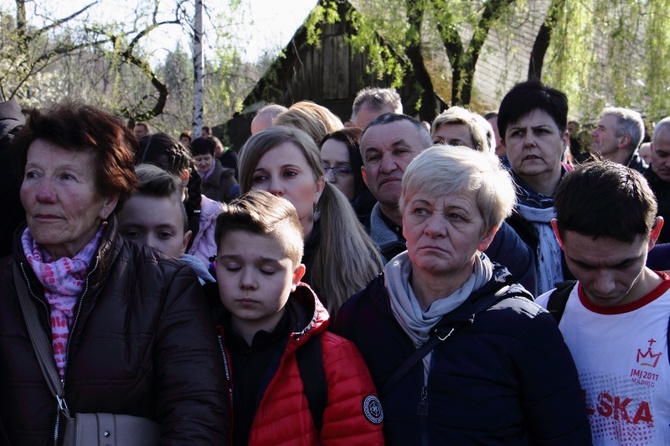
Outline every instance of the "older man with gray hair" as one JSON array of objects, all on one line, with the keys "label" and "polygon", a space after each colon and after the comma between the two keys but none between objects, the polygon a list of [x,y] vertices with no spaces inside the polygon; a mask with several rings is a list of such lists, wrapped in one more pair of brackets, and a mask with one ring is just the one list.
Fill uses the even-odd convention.
[{"label": "older man with gray hair", "polygon": [[364,128],[377,117],[387,113],[403,114],[403,108],[400,96],[394,88],[376,88],[366,87],[358,92],[353,102],[352,113],[350,122],[356,127]]},{"label": "older man with gray hair", "polygon": [[[670,117],[666,117],[657,123],[654,129],[651,146],[651,166],[644,174],[651,188],[655,195],[658,205],[658,216],[663,216],[666,222],[670,219]],[[660,243],[666,243],[670,242],[670,224],[667,224],[661,231],[658,241]]]},{"label": "older man with gray hair", "polygon": [[602,111],[598,124],[591,134],[592,138],[591,152],[599,155],[604,158],[631,168],[643,173],[647,170],[648,166],[640,156],[637,150],[644,137],[644,123],[640,114],[634,110],[618,107],[608,107]]}]

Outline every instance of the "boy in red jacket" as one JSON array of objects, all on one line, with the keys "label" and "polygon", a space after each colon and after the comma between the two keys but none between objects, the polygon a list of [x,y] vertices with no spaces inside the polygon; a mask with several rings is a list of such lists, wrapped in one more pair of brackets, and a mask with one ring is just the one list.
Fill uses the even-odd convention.
[{"label": "boy in red jacket", "polygon": [[[326,331],[329,316],[317,297],[307,285],[300,282],[306,267],[300,263],[303,251],[302,229],[295,208],[287,201],[263,191],[254,190],[234,202],[218,217],[216,230],[217,250],[216,273],[220,298],[224,307],[218,328],[232,410],[231,439],[233,445],[290,444],[294,445],[361,444],[369,445],[383,444],[382,427],[383,413],[367,368],[359,352],[351,342]],[[307,386],[301,376],[305,361],[313,361],[309,370],[323,369],[327,389],[317,389],[328,394],[320,411],[306,395]],[[315,337],[321,354],[313,356],[298,353],[306,351],[306,342]]]}]

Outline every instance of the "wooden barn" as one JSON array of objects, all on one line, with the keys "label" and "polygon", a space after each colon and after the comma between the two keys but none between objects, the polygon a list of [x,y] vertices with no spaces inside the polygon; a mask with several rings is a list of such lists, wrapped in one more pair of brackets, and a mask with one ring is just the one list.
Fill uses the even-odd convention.
[{"label": "wooden barn", "polygon": [[[352,24],[343,19],[337,23],[322,25],[320,46],[307,43],[307,30],[305,26],[301,26],[283,52],[274,62],[245,99],[243,110],[214,131],[220,132],[233,149],[238,150],[250,135],[250,123],[257,110],[267,103],[272,102],[287,106],[301,100],[310,100],[326,107],[339,116],[343,122],[350,118],[352,104],[357,92],[367,86],[388,87],[391,83],[390,77],[380,78],[367,72],[368,60],[366,54],[352,52],[344,36],[352,31]],[[534,37],[543,21],[549,4],[548,0],[540,0],[513,14],[516,18],[513,27],[517,33],[504,35],[492,30],[479,58],[476,68],[472,107],[479,111],[496,109],[498,102],[507,90],[526,75],[530,52]],[[435,54],[431,50],[426,68],[432,72],[415,70],[414,76],[430,75],[437,95],[447,104],[451,81],[449,70],[439,69],[449,65],[445,55]],[[412,87],[415,83],[411,77],[405,79],[405,86],[398,91],[407,110],[419,99]],[[356,6],[346,0],[342,0],[338,5],[340,17],[348,17],[347,11]]]}]

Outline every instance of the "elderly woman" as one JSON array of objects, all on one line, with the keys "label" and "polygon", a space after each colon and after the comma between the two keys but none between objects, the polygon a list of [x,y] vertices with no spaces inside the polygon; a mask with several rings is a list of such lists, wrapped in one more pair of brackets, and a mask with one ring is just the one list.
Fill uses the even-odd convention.
[{"label": "elderly woman", "polygon": [[[23,178],[20,193],[28,224],[17,232],[13,257],[6,257],[0,265],[0,383],[0,416],[11,445],[59,445],[63,440],[65,420],[41,370],[29,336],[18,294],[22,293],[34,307],[44,335],[53,348],[49,353],[65,390],[65,400],[71,414],[96,412],[132,415],[153,420],[160,425],[160,445],[224,444],[227,438],[227,406],[223,383],[223,373],[202,292],[193,271],[179,262],[150,249],[127,242],[119,236],[113,212],[132,192],[137,181],[132,169],[137,141],[122,121],[95,108],[75,103],[63,103],[45,111],[32,110],[26,125],[14,142],[20,155]],[[18,268],[20,282],[14,280],[13,269]]]},{"label": "elderly woman", "polygon": [[403,176],[400,206],[407,250],[386,265],[383,273],[343,305],[334,324],[334,331],[353,341],[364,356],[379,392],[385,414],[385,437],[388,444],[486,444],[545,445],[590,444],[590,432],[575,366],[551,315],[535,304],[525,290],[513,282],[507,270],[493,263],[483,254],[505,217],[511,212],[515,196],[512,181],[495,156],[462,147],[438,146],[426,150],[411,162]]}]

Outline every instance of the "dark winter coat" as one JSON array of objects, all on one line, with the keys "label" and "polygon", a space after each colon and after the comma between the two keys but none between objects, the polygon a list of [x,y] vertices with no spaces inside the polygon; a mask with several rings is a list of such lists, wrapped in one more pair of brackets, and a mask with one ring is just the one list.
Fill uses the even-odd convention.
[{"label": "dark winter coat", "polygon": [[[156,420],[161,426],[160,445],[223,445],[228,441],[228,407],[223,378],[223,367],[201,287],[193,271],[182,263],[148,248],[124,241],[119,235],[112,217],[90,268],[83,293],[75,307],[75,319],[70,331],[65,376],[65,398],[71,413],[102,412],[140,416]],[[38,311],[44,332],[51,336],[49,306],[44,297],[43,288],[27,262],[17,236],[15,243],[15,256],[4,258],[0,263],[0,417],[13,446],[53,446],[58,413],[56,401],[50,392],[36,359],[19,303],[12,273],[13,263],[18,264]],[[63,421],[61,416],[61,441]]]},{"label": "dark winter coat", "polygon": [[202,180],[202,193],[210,199],[224,203],[228,203],[239,195],[239,187],[237,182],[234,177],[234,170],[229,168],[222,167],[220,163],[215,160],[214,163],[214,171],[207,179]]},{"label": "dark winter coat", "polygon": [[14,231],[25,219],[25,213],[20,201],[19,192],[21,181],[19,177],[17,166],[17,155],[11,145],[14,137],[22,127],[25,121],[20,106],[15,99],[0,103],[0,192],[0,207],[3,211],[3,217],[0,221],[0,257],[10,254],[12,249],[12,235]]},{"label": "dark winter coat", "polygon": [[388,445],[582,445],[591,444],[589,425],[574,362],[551,315],[533,302],[518,285],[511,285],[507,269],[497,267],[492,280],[474,293],[460,306],[444,316],[436,326],[438,333],[447,334],[453,327],[455,331],[432,351],[431,364],[426,388],[422,362],[418,361],[391,389],[385,389],[386,382],[415,350],[413,343],[400,326],[392,312],[383,274],[372,281],[367,288],[350,298],[341,308],[333,326],[333,331],[353,341],[362,353],[378,389],[385,414],[384,434]]}]

